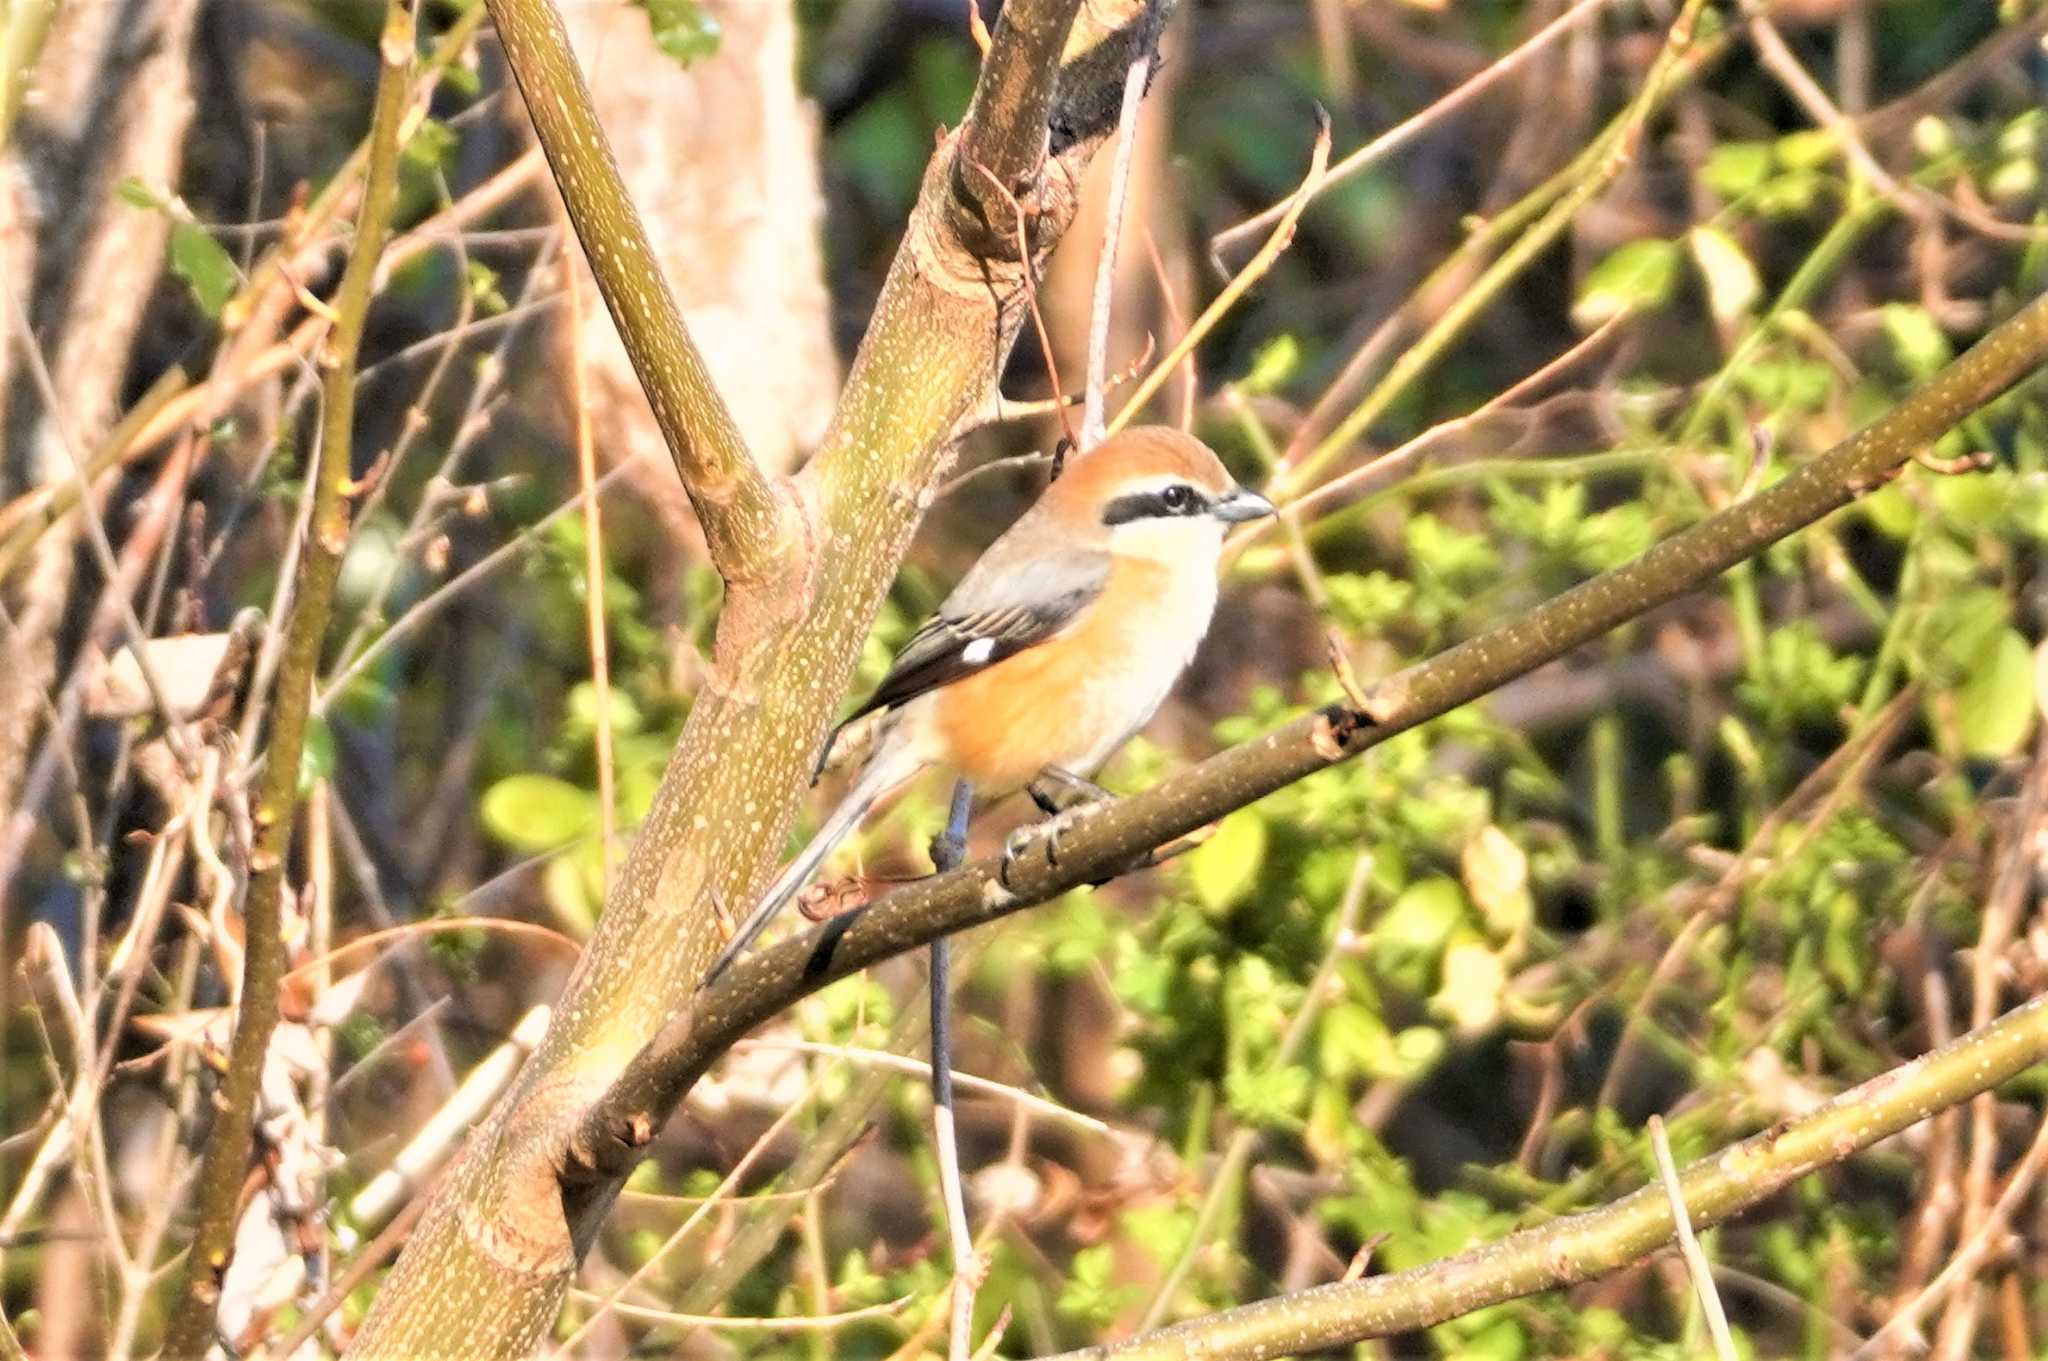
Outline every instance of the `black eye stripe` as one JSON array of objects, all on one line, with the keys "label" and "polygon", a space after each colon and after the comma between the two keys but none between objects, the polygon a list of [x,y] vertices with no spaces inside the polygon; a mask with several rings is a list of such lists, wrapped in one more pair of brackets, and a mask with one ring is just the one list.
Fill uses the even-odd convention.
[{"label": "black eye stripe", "polygon": [[1201,492],[1186,484],[1174,484],[1167,487],[1152,491],[1131,493],[1114,498],[1104,509],[1102,521],[1108,527],[1146,518],[1171,518],[1198,515],[1209,509],[1209,501]]}]

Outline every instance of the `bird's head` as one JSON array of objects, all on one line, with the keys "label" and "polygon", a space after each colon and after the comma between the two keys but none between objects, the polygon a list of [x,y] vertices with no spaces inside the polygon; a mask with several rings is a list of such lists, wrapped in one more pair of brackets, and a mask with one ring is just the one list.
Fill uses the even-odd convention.
[{"label": "bird's head", "polygon": [[1079,535],[1118,554],[1181,563],[1195,555],[1212,564],[1229,525],[1273,514],[1273,504],[1235,481],[1211,449],[1197,439],[1169,426],[1129,428],[1069,462],[1066,471],[1045,493],[1046,508]]}]

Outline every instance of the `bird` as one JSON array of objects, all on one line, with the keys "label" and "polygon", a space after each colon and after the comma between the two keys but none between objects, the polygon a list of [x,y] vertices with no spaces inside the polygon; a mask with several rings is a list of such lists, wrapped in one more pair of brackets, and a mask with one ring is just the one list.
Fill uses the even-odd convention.
[{"label": "bird", "polygon": [[1171,426],[1132,427],[1071,459],[1030,508],[987,548],[933,615],[908,640],[875,690],[826,735],[825,754],[844,727],[879,711],[883,713],[865,763],[811,840],[768,888],[704,976],[707,984],[744,952],[876,805],[929,770],[943,768],[968,783],[983,806],[1032,784],[1042,773],[1078,786],[1151,719],[1195,654],[1214,616],[1221,545],[1229,526],[1275,513],[1271,501],[1236,482],[1207,444]]}]

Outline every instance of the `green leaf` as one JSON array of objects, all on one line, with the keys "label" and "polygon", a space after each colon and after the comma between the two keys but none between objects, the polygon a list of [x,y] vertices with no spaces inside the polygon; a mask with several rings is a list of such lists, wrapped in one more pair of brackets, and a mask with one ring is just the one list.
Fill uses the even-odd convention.
[{"label": "green leaf", "polygon": [[1212,913],[1221,913],[1243,898],[1257,883],[1268,837],[1265,819],[1253,810],[1243,810],[1224,819],[1213,836],[1187,857],[1190,882],[1201,904]]},{"label": "green leaf", "polygon": [[557,848],[589,833],[598,825],[598,808],[593,793],[549,775],[526,773],[503,778],[484,793],[478,811],[485,827],[495,838],[517,851],[537,852]]},{"label": "green leaf", "polygon": [[1968,755],[1998,759],[2016,751],[2030,733],[2036,711],[2033,656],[2025,640],[2013,627],[2002,630],[1983,662],[1968,671],[1957,697],[1957,716],[1960,738]]},{"label": "green leaf", "polygon": [[1377,570],[1367,574],[1333,573],[1325,581],[1332,611],[1349,631],[1364,636],[1377,636],[1389,627],[1410,617],[1415,595],[1415,586],[1386,572]]},{"label": "green leaf", "polygon": [[163,197],[138,178],[130,176],[123,179],[117,183],[115,193],[122,201],[136,208],[169,214],[173,206]]},{"label": "green leaf", "polygon": [[1271,393],[1284,386],[1298,370],[1302,357],[1302,347],[1292,334],[1281,334],[1261,346],[1245,376],[1236,385],[1241,392],[1254,395]]},{"label": "green leaf", "polygon": [[717,19],[697,0],[638,0],[649,16],[654,41],[660,50],[684,66],[714,55],[722,42],[722,29]]},{"label": "green leaf", "polygon": [[1921,619],[1917,639],[1920,666],[1926,667],[1936,685],[1956,685],[1994,662],[2001,634],[2009,628],[2012,603],[2003,591],[1982,587],[1948,591],[1937,607],[1928,608]]},{"label": "green leaf", "polygon": [[315,783],[330,776],[334,767],[335,755],[332,733],[325,720],[313,715],[308,721],[303,737],[300,755],[298,785],[302,794]]},{"label": "green leaf", "polygon": [[1573,323],[1588,331],[1623,315],[1656,309],[1668,302],[1676,287],[1682,263],[1681,249],[1674,241],[1652,238],[1629,242],[1611,253],[1588,273],[1570,312]]},{"label": "green leaf", "polygon": [[1099,1244],[1082,1250],[1073,1257],[1067,1282],[1057,1299],[1055,1307],[1061,1316],[1095,1327],[1105,1326],[1131,1300],[1143,1293],[1138,1287],[1118,1283],[1120,1276],[1112,1244]]},{"label": "green leaf", "polygon": [[1262,1128],[1292,1130],[1302,1127],[1302,1114],[1311,1092],[1312,1082],[1309,1071],[1297,1065],[1253,1072],[1234,1070],[1225,1075],[1224,1092],[1229,1109],[1242,1121]]},{"label": "green leaf", "polygon": [[1502,996],[1509,976],[1505,959],[1483,940],[1467,934],[1448,947],[1443,957],[1441,986],[1429,1000],[1432,1013],[1446,1019],[1461,1035],[1476,1036],[1491,1030],[1500,1016]]},{"label": "green leaf", "polygon": [[170,258],[173,271],[189,285],[201,310],[210,318],[217,318],[238,287],[239,276],[231,258],[210,233],[195,223],[179,220],[173,224],[170,241]]},{"label": "green leaf", "polygon": [[1389,978],[1419,993],[1429,990],[1443,952],[1455,932],[1468,924],[1469,913],[1463,889],[1454,881],[1444,876],[1431,876],[1408,886],[1369,934],[1372,956],[1379,969]]},{"label": "green leaf", "polygon": [[1768,143],[1750,141],[1724,143],[1715,147],[1701,168],[1701,177],[1708,188],[1723,199],[1738,199],[1758,190],[1767,182],[1774,168],[1773,150]]},{"label": "green leaf", "polygon": [[407,162],[424,169],[433,169],[447,166],[459,142],[459,135],[445,123],[433,118],[423,118],[403,148],[403,156]]},{"label": "green leaf", "polygon": [[464,263],[465,287],[471,298],[485,315],[497,315],[506,311],[509,305],[501,289],[501,276],[482,261],[471,258]]},{"label": "green leaf", "polygon": [[1687,242],[1705,284],[1710,311],[1717,322],[1731,326],[1748,315],[1761,295],[1762,285],[1757,269],[1731,235],[1715,227],[1698,225],[1687,234]]},{"label": "green leaf", "polygon": [[[596,734],[600,712],[597,688],[594,682],[586,681],[575,684],[568,693],[563,727],[566,736],[579,742]],[[616,739],[638,732],[644,723],[642,710],[629,693],[614,684],[606,690],[608,716],[612,735]]]},{"label": "green leaf", "polygon": [[1927,308],[1912,304],[1890,303],[1879,309],[1884,331],[1902,368],[1912,377],[1924,379],[1946,365],[1953,356],[1953,346]]},{"label": "green leaf", "polygon": [[1819,170],[1830,164],[1839,153],[1838,140],[1834,133],[1821,129],[1808,129],[1784,135],[1776,141],[1776,154],[1779,161],[1788,168],[1802,170]]}]

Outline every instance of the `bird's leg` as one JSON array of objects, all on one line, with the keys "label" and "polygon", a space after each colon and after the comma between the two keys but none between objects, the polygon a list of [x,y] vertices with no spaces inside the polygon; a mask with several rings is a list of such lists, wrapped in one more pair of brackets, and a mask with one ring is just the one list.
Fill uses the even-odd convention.
[{"label": "bird's leg", "polygon": [[[948,1224],[954,1275],[950,1327],[949,1361],[966,1361],[971,1354],[972,1307],[982,1271],[966,1216],[954,1119],[950,1017],[950,939],[942,934],[930,944],[930,1042],[934,1132],[942,1198]],[[964,858],[972,796],[970,783],[962,778],[954,785],[947,824],[929,847],[935,871],[941,874],[957,867]]]}]

